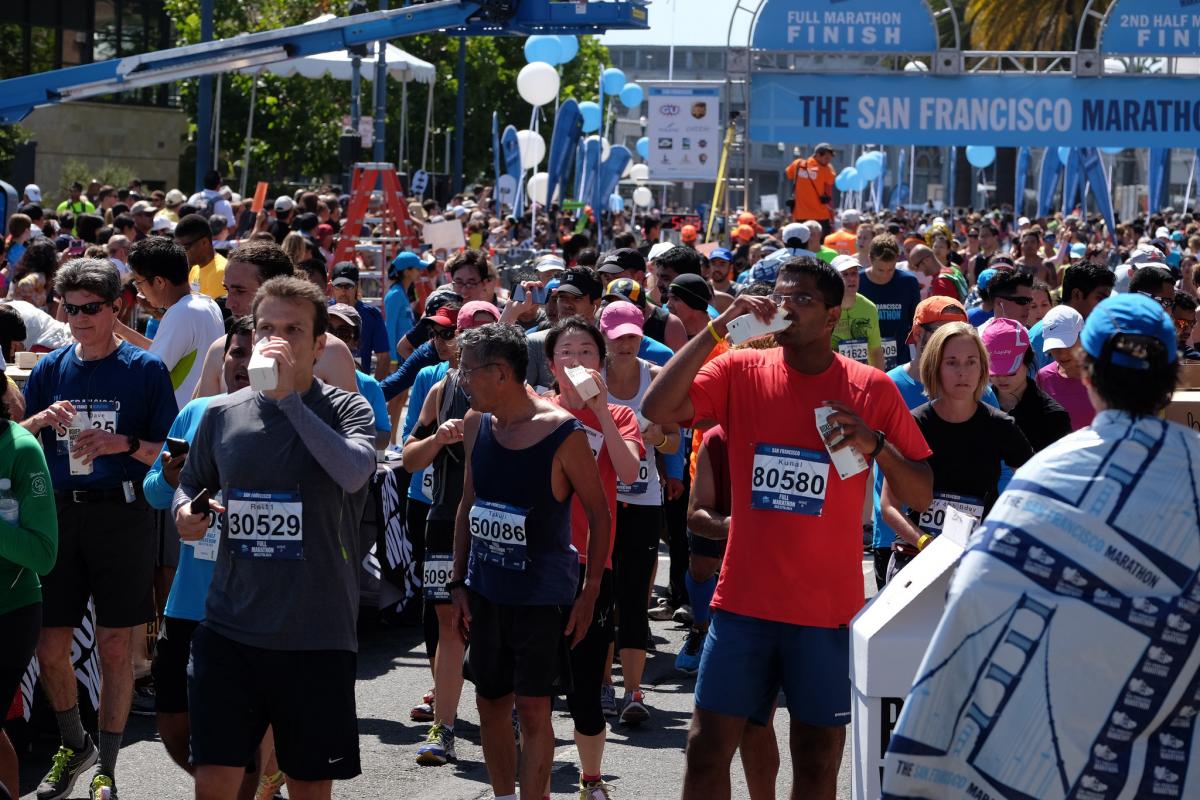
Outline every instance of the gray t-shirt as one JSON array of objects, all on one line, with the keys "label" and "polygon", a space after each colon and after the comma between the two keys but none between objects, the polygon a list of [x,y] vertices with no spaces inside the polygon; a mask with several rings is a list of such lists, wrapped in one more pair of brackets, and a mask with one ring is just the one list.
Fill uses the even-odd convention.
[{"label": "gray t-shirt", "polygon": [[215,632],[240,643],[272,650],[357,650],[356,619],[359,600],[359,530],[375,464],[373,412],[364,398],[316,380],[304,395],[292,394],[277,403],[248,388],[213,400],[203,415],[182,474],[173,509],[206,487],[214,497],[219,490],[228,513],[222,516],[217,561],[206,604],[205,623]]},{"label": "gray t-shirt", "polygon": [[545,343],[549,330],[531,333],[526,337],[528,360],[526,375],[526,382],[532,387],[551,387],[554,382],[554,377],[547,362],[547,355],[545,351]]}]

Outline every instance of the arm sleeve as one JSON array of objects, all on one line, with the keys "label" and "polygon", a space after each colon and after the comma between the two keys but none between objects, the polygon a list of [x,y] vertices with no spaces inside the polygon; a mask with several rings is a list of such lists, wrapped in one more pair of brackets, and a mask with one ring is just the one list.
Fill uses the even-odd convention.
[{"label": "arm sleeve", "polygon": [[401,443],[405,442],[416,427],[424,400],[434,382],[433,369],[426,368],[421,371],[413,385],[413,391],[409,397],[402,432]]},{"label": "arm sleeve", "polygon": [[385,399],[389,401],[399,395],[412,386],[421,368],[438,363],[438,358],[431,342],[425,342],[393,373],[385,378],[381,383]]},{"label": "arm sleeve", "polygon": [[188,456],[180,476],[180,484],[170,505],[173,515],[184,502],[188,501],[206,487],[214,497],[221,489],[220,476],[215,459],[215,446],[220,438],[219,431],[214,430],[218,424],[219,414],[205,413],[201,419],[190,447]]},{"label": "arm sleeve", "polygon": [[58,545],[58,530],[56,508],[48,469],[42,449],[36,438],[15,433],[12,481],[14,496],[20,507],[19,526],[0,520],[0,557],[41,575],[48,573],[55,564]]},{"label": "arm sleeve", "polygon": [[373,444],[374,432],[374,415],[366,401],[357,395],[344,404],[338,422],[338,429],[331,427],[306,406],[298,394],[293,392],[278,403],[278,407],[290,421],[308,450],[332,479],[347,492],[356,492],[366,484],[376,469],[376,456]]},{"label": "arm sleeve", "polygon": [[[164,510],[170,508],[175,489],[162,478],[162,456],[168,450],[165,446],[143,479],[143,491],[149,504],[156,509]],[[179,415],[172,424],[167,436],[171,438],[189,439],[187,432],[192,427],[193,411],[190,403]]]}]

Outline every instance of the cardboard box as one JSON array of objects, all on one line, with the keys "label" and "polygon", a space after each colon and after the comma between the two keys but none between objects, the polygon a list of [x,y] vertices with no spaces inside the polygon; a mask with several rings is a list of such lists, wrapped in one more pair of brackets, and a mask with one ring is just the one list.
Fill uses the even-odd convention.
[{"label": "cardboard box", "polygon": [[1180,363],[1177,384],[1180,389],[1200,389],[1200,362],[1185,362]]},{"label": "cardboard box", "polygon": [[1168,420],[1189,427],[1192,431],[1200,432],[1200,390],[1188,389],[1178,389],[1173,393],[1171,402],[1165,410],[1164,417]]}]

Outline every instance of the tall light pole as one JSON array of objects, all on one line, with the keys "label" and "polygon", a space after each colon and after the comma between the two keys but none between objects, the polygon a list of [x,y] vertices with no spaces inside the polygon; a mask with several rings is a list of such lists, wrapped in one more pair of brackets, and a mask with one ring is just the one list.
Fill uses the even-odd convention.
[{"label": "tall light pole", "polygon": [[[209,75],[199,77],[197,109],[196,155],[194,171],[195,192],[203,189],[203,177],[213,166],[212,131],[213,99],[213,77]],[[200,0],[200,42],[212,41],[214,33],[214,10],[215,0]]]}]

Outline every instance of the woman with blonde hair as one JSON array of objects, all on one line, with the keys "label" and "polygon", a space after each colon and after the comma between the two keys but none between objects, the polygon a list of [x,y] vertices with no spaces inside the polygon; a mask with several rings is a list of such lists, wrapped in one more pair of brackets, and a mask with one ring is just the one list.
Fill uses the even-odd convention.
[{"label": "woman with blonde hair", "polygon": [[933,453],[929,460],[934,474],[934,499],[928,509],[911,509],[900,504],[885,479],[881,495],[881,515],[897,534],[887,575],[888,581],[942,530],[949,506],[982,520],[997,498],[1002,461],[1015,470],[1033,455],[1032,448],[1012,417],[980,401],[989,380],[989,355],[974,327],[964,322],[949,322],[938,329],[927,342],[921,356],[920,373],[929,402],[914,409],[912,413]]},{"label": "woman with blonde hair", "polygon": [[312,257],[312,252],[304,236],[296,231],[291,231],[284,237],[281,247],[292,262],[294,266],[298,267],[304,261]]}]

